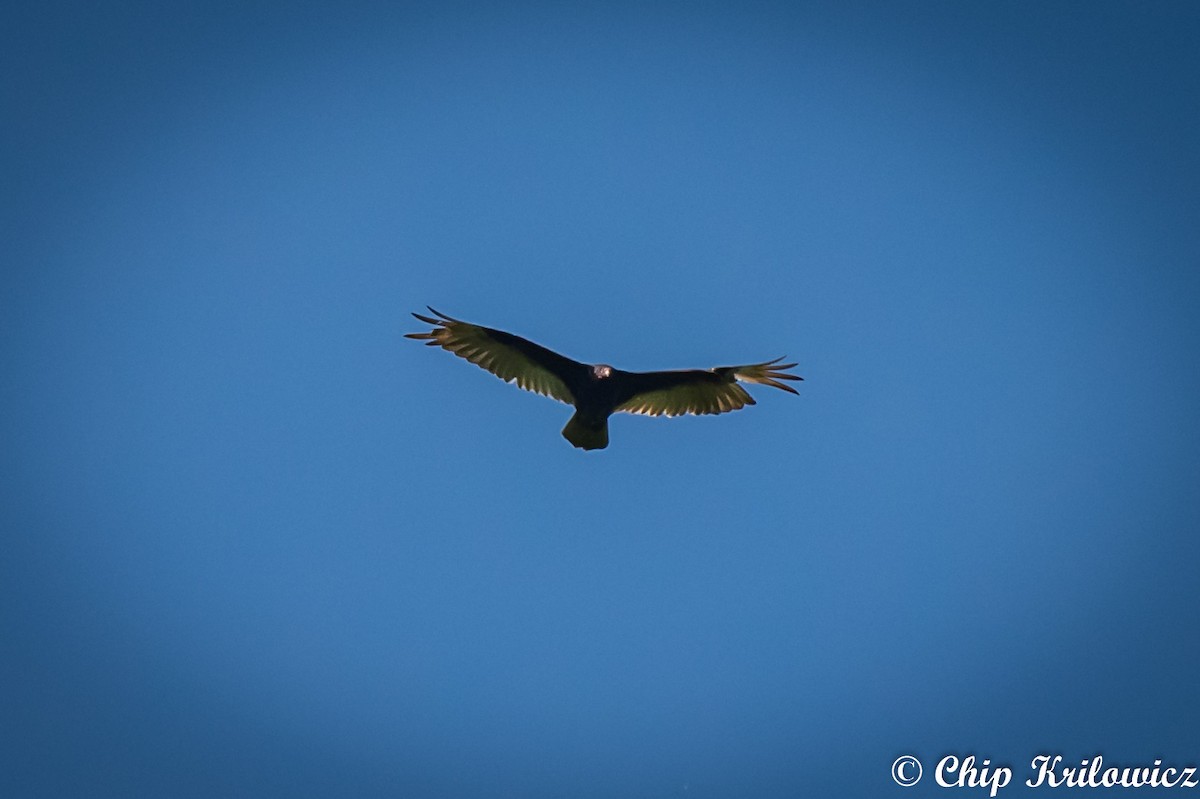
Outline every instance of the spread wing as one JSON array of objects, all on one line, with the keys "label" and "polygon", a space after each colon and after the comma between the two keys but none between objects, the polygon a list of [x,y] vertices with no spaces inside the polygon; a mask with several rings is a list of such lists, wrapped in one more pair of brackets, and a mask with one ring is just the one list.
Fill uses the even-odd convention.
[{"label": "spread wing", "polygon": [[427,346],[439,346],[483,368],[507,382],[515,382],[518,387],[570,404],[575,402],[574,396],[569,386],[576,385],[586,377],[588,367],[525,339],[505,332],[467,323],[447,316],[429,307],[430,312],[439,318],[434,318],[414,313],[416,319],[434,326],[432,332],[405,334],[409,338],[426,341]]},{"label": "spread wing", "polygon": [[780,364],[781,358],[762,363],[700,370],[665,371],[640,373],[622,372],[619,376],[627,386],[623,394],[629,398],[618,404],[615,410],[654,416],[674,416],[686,414],[718,414],[756,404],[754,399],[737,381],[766,384],[798,395],[796,389],[779,381],[786,380],[798,381],[804,378],[785,372],[798,364]]}]

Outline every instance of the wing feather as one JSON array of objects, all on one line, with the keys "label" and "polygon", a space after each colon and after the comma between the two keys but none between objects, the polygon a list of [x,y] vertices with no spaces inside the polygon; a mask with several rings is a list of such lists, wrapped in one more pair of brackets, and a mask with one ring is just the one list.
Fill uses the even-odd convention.
[{"label": "wing feather", "polygon": [[406,334],[408,338],[424,341],[429,346],[439,346],[483,368],[507,382],[514,382],[519,387],[570,404],[576,401],[570,387],[586,376],[586,366],[516,335],[464,322],[445,315],[430,307],[429,311],[438,318],[412,313],[418,320],[434,326],[431,332]]},{"label": "wing feather", "polygon": [[653,416],[665,416],[717,414],[737,410],[757,403],[738,381],[772,386],[794,394],[799,393],[781,380],[799,381],[804,378],[784,371],[796,367],[795,363],[781,364],[782,357],[772,361],[739,366],[719,367],[708,370],[690,370],[647,372],[621,372],[620,376],[626,387],[625,398],[614,410]]}]

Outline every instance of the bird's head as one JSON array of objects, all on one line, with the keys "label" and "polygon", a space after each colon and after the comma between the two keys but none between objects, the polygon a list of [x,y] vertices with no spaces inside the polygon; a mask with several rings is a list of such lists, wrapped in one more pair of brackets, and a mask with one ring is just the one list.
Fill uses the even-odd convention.
[{"label": "bird's head", "polygon": [[598,364],[591,367],[592,378],[595,380],[605,379],[610,377],[613,370],[611,366],[603,364]]}]

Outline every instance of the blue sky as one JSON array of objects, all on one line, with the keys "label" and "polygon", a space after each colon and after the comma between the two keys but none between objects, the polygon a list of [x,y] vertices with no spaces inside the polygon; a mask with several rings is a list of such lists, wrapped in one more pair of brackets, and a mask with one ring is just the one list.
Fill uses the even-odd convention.
[{"label": "blue sky", "polygon": [[[3,629],[0,793],[13,796],[717,797],[941,795],[930,773],[941,756],[974,754],[1015,768],[1011,797],[1039,752],[1129,764],[1200,760],[1199,586],[1200,388],[1200,15],[1191,3],[613,4],[587,9],[546,4],[130,4],[36,4],[3,12],[3,275],[0,279],[0,619]],[[614,417],[607,451],[577,452],[558,435],[571,410],[402,337],[423,305],[530,337],[577,359],[635,369],[703,367],[791,356],[806,379],[799,397],[754,387],[757,407],[715,418]],[[891,762],[909,752],[927,766],[920,788],[893,784]]]}]

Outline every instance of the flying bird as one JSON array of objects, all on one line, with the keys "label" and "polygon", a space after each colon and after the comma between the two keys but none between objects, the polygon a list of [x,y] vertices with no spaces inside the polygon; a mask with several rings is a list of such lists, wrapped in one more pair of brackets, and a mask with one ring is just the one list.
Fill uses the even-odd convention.
[{"label": "flying bird", "polygon": [[574,446],[585,450],[604,449],[609,443],[607,420],[612,413],[625,412],[654,416],[719,414],[757,403],[738,382],[766,384],[797,395],[796,390],[780,380],[798,381],[804,378],[785,372],[798,364],[781,364],[782,358],[755,364],[688,370],[641,372],[624,371],[605,364],[588,365],[573,360],[516,335],[454,319],[429,307],[436,318],[414,313],[415,319],[434,326],[430,332],[405,334],[408,338],[423,340],[429,346],[439,346],[528,391],[535,392],[574,406],[575,412],[561,433]]}]

